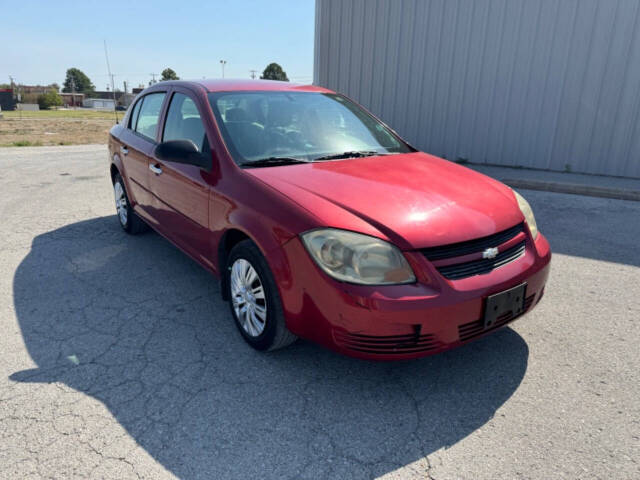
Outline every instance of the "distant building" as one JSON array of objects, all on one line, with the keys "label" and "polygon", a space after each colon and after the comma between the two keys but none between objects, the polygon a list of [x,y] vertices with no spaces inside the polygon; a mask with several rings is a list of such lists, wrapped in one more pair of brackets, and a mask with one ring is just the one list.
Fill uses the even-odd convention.
[{"label": "distant building", "polygon": [[115,110],[115,104],[113,99],[92,98],[85,98],[83,101],[83,107],[91,108],[95,109],[104,110]]},{"label": "distant building", "polygon": [[52,84],[48,85],[19,85],[18,90],[23,94],[39,94],[48,93],[52,88],[58,91],[59,89],[57,85]]},{"label": "distant building", "polygon": [[60,93],[60,98],[61,96],[63,107],[70,107],[83,106],[84,99],[85,95],[81,93]]},{"label": "distant building", "polygon": [[[116,105],[121,106],[128,107],[132,102],[135,95],[130,93],[126,93],[121,91],[116,91],[115,94]],[[110,91],[96,91],[91,94],[91,98],[113,100],[114,96],[114,92]]]},{"label": "distant building", "polygon": [[14,96],[13,89],[0,89],[0,108],[5,111],[11,111],[15,109],[16,103]]},{"label": "distant building", "polygon": [[17,105],[17,110],[26,111],[40,111],[39,104],[35,103],[20,103],[18,104]]}]

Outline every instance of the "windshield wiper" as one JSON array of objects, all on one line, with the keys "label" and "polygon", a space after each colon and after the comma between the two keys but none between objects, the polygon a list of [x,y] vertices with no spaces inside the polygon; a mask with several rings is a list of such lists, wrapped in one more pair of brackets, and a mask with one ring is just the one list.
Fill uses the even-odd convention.
[{"label": "windshield wiper", "polygon": [[362,151],[348,151],[340,153],[327,155],[314,158],[314,161],[328,160],[348,158],[352,158],[372,156],[383,155],[387,154],[375,151]]},{"label": "windshield wiper", "polygon": [[299,158],[291,157],[270,157],[252,161],[248,161],[240,163],[240,166],[245,167],[264,167],[282,165],[294,164],[309,163],[308,161]]}]

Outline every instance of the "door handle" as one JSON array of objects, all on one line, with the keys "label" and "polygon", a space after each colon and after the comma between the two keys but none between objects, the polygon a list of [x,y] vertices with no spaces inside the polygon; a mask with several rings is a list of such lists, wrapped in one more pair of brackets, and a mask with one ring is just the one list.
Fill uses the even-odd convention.
[{"label": "door handle", "polygon": [[150,164],[149,167],[150,170],[157,175],[159,175],[163,172],[160,166],[157,163],[156,165]]},{"label": "door handle", "polygon": [[120,149],[121,153],[126,156],[128,153],[129,152],[127,147],[123,146],[121,146]]}]

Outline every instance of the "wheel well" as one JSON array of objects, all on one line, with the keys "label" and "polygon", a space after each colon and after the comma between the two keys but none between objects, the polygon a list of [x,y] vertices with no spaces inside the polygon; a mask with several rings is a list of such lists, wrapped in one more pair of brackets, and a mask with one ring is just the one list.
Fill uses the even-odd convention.
[{"label": "wheel well", "polygon": [[234,229],[230,229],[225,232],[219,243],[218,250],[218,269],[220,277],[221,287],[221,295],[224,300],[228,300],[227,287],[227,276],[224,274],[227,267],[227,259],[231,250],[235,245],[244,240],[251,239],[244,232]]},{"label": "wheel well", "polygon": [[115,175],[119,173],[118,169],[115,164],[112,163],[110,167],[110,173],[112,184],[115,182]]}]

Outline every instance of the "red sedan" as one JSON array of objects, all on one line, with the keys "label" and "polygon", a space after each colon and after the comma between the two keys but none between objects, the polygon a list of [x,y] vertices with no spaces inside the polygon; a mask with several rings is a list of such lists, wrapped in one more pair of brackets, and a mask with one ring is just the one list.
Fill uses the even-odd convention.
[{"label": "red sedan", "polygon": [[543,295],[551,254],[546,238],[538,232],[533,212],[524,198],[504,184],[456,164],[416,150],[380,121],[350,100],[327,89],[268,81],[204,81],[163,81],[141,92],[121,123],[110,130],[110,169],[119,221],[125,232],[136,234],[151,227],[221,279],[221,291],[243,338],[256,350],[280,349],[301,336],[348,355],[383,360],[420,357],[446,350],[497,329],[533,308]]}]

